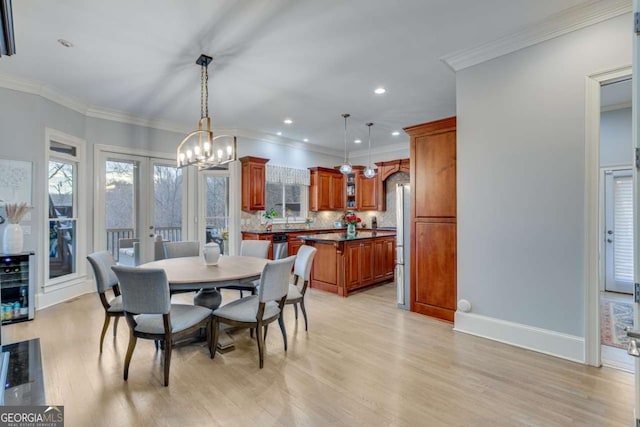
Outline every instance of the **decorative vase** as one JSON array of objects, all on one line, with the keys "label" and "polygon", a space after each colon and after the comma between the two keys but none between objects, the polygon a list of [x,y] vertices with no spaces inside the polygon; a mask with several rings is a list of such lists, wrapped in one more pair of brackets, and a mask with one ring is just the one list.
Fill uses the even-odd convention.
[{"label": "decorative vase", "polygon": [[212,243],[208,243],[204,245],[203,252],[204,261],[207,266],[212,266],[217,265],[221,254],[220,251],[220,247],[217,243],[213,242]]},{"label": "decorative vase", "polygon": [[351,223],[347,225],[347,236],[352,237],[356,236],[356,225]]},{"label": "decorative vase", "polygon": [[10,224],[5,225],[3,237],[3,252],[7,254],[17,254],[23,252],[23,231],[22,227],[18,224]]}]

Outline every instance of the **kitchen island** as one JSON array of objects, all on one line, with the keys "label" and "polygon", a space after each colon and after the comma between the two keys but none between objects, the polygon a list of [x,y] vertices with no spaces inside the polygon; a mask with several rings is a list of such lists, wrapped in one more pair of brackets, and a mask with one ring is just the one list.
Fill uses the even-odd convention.
[{"label": "kitchen island", "polygon": [[311,287],[338,294],[345,297],[353,291],[372,285],[394,280],[395,254],[395,231],[358,231],[357,236],[350,237],[343,233],[329,233],[299,236],[298,239],[303,240],[305,244],[315,247],[317,251],[312,268],[310,284]]}]

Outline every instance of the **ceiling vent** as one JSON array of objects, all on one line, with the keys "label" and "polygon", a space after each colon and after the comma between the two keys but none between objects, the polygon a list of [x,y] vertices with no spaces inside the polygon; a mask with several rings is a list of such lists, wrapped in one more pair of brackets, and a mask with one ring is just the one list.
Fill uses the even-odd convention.
[{"label": "ceiling vent", "polygon": [[10,56],[16,54],[12,11],[12,0],[0,0],[0,56],[5,55]]}]

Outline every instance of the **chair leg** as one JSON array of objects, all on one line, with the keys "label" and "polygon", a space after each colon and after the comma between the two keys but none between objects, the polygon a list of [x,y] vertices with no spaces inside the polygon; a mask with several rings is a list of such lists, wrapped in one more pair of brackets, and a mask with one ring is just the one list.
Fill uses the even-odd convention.
[{"label": "chair leg", "polygon": [[254,336],[254,328],[249,328],[250,332],[250,337],[253,338]]},{"label": "chair leg", "polygon": [[169,386],[169,378],[170,366],[172,350],[172,342],[171,335],[168,335],[164,341],[165,345],[164,370],[164,386]]},{"label": "chair leg", "polygon": [[298,309],[297,304],[293,304],[295,316],[296,322],[298,319]]},{"label": "chair leg", "polygon": [[264,340],[266,340],[267,336],[268,326],[269,326],[268,324],[264,326]]},{"label": "chair leg", "polygon": [[111,317],[106,312],[103,326],[101,334],[99,347],[100,349],[100,353],[102,353],[103,349],[103,343],[106,332],[110,323]]},{"label": "chair leg", "polygon": [[264,346],[265,346],[262,329],[262,325],[258,324],[256,328],[256,337],[258,346],[259,356],[259,368],[261,369],[263,368],[264,360]]},{"label": "chair leg", "polygon": [[133,353],[137,342],[137,339],[131,330],[130,334],[129,343],[125,359],[124,374],[124,380],[126,381],[128,378],[129,368]]},{"label": "chair leg", "polygon": [[243,291],[241,290],[239,290],[240,294],[240,298],[244,297],[243,296]]},{"label": "chair leg", "polygon": [[283,319],[282,313],[281,311],[278,321],[282,333],[284,344],[284,350],[287,351],[288,345],[286,331]]},{"label": "chair leg", "polygon": [[120,317],[119,316],[114,318],[114,322],[113,335],[114,337],[117,336],[117,328]]},{"label": "chair leg", "polygon": [[207,341],[210,353],[210,357],[213,358],[215,354],[215,348],[213,347],[212,328],[212,320],[210,317],[206,327]]},{"label": "chair leg", "polygon": [[305,323],[305,331],[308,331],[308,323],[306,309],[304,304],[304,300],[303,298],[300,302],[300,307],[303,314],[304,319]]},{"label": "chair leg", "polygon": [[211,356],[212,360],[214,358],[217,351],[217,347],[219,338],[219,332],[220,334],[219,327],[219,318],[215,317],[213,321],[213,325],[212,327],[213,331],[213,336],[212,351]]}]

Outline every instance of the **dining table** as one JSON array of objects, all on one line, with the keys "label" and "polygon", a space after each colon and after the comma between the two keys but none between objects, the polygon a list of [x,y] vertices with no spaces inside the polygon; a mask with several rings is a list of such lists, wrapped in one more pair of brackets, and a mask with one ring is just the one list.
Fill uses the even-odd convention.
[{"label": "dining table", "polygon": [[[207,265],[202,257],[198,256],[164,259],[150,262],[139,265],[140,268],[153,269],[164,269],[171,293],[194,291],[200,291],[194,299],[198,304],[198,296],[203,301],[214,301],[210,303],[199,304],[215,310],[220,304],[221,299],[218,289],[241,286],[252,282],[260,278],[262,271],[268,260],[254,257],[221,255],[216,265]],[[219,340],[218,349],[221,353],[233,350],[233,339],[226,333],[222,333]]]}]

